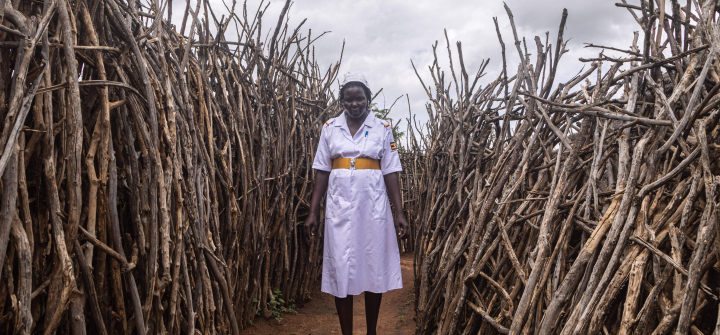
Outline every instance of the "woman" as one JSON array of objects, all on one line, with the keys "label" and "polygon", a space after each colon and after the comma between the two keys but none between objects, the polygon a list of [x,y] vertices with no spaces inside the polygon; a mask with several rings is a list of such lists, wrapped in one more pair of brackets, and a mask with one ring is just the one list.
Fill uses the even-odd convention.
[{"label": "woman", "polygon": [[402,170],[390,125],[375,117],[368,107],[372,94],[362,73],[347,73],[340,89],[340,99],[345,110],[341,116],[328,120],[323,127],[313,166],[317,170],[309,217],[305,223],[308,234],[312,236],[317,228],[317,213],[323,193],[328,190],[325,219],[323,269],[321,291],[334,295],[343,335],[352,335],[353,311],[353,296],[365,292],[366,321],[368,334],[375,334],[382,293],[402,287],[399,252],[388,194],[396,210],[396,221],[399,225],[401,238],[406,238],[409,233],[408,224],[404,216],[400,193],[398,174]]}]

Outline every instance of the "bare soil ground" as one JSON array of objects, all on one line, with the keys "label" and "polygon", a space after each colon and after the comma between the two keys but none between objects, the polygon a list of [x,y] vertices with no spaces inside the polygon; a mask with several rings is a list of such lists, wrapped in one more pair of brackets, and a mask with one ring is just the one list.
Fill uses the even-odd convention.
[{"label": "bare soil ground", "polygon": [[[334,299],[331,295],[320,292],[319,283],[311,293],[312,299],[298,307],[297,314],[285,314],[281,323],[272,318],[256,317],[254,325],[242,331],[241,334],[248,335],[279,335],[284,334],[291,335],[306,335],[341,334],[338,318],[335,308]],[[377,330],[378,334],[389,334],[410,335],[415,333],[413,281],[413,260],[412,253],[401,255],[401,261],[403,284],[403,289],[388,292],[384,294],[379,316]],[[366,334],[364,295],[354,296],[354,334]]]}]

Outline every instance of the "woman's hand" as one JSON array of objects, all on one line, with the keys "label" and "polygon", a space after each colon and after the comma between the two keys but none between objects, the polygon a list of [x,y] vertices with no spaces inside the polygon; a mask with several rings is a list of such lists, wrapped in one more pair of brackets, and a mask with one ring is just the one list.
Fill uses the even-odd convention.
[{"label": "woman's hand", "polygon": [[407,221],[404,216],[399,216],[401,217],[397,217],[395,221],[398,225],[400,229],[399,233],[397,234],[399,235],[401,239],[406,239],[409,237],[410,231],[409,225]]},{"label": "woman's hand", "polygon": [[308,238],[311,238],[315,233],[318,227],[317,214],[320,204],[321,199],[327,189],[330,173],[329,171],[316,170],[315,179],[309,214],[305,222],[305,228]]},{"label": "woman's hand", "polygon": [[398,225],[400,229],[400,233],[399,234],[402,239],[409,237],[410,232],[409,225],[404,215],[403,205],[401,200],[401,196],[398,172],[393,172],[395,173],[390,173],[384,176],[384,180],[389,197],[393,204],[395,209],[395,221]]},{"label": "woman's hand", "polygon": [[313,213],[311,213],[306,220],[304,226],[305,224],[305,231],[309,239],[310,238],[315,234],[318,224],[317,217],[318,216]]}]

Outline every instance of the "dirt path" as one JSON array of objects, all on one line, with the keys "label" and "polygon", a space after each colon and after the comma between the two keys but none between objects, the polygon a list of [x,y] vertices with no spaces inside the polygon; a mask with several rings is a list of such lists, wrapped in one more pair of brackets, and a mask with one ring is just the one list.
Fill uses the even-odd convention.
[{"label": "dirt path", "polygon": [[[340,330],[338,318],[334,304],[334,300],[331,295],[320,292],[318,285],[311,294],[312,299],[299,308],[296,315],[286,313],[279,324],[274,318],[267,319],[257,316],[253,326],[240,333],[246,335],[280,335],[284,334],[307,335],[340,334]],[[377,334],[391,334],[410,335],[415,333],[413,282],[413,263],[412,253],[401,255],[401,261],[403,284],[403,289],[384,293],[378,323]],[[354,297],[354,334],[366,334],[366,328],[364,304],[364,295]]]}]

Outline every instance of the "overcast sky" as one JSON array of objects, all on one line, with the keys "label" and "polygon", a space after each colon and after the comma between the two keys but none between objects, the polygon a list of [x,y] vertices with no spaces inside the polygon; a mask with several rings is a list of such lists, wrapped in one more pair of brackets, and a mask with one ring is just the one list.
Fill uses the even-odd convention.
[{"label": "overcast sky", "polygon": [[[339,79],[347,71],[364,71],[374,93],[383,87],[383,93],[376,101],[381,108],[385,102],[387,108],[399,96],[408,94],[412,111],[417,114],[419,120],[426,120],[425,104],[427,97],[411,66],[412,59],[426,84],[433,84],[427,68],[433,62],[432,45],[438,40],[438,55],[442,69],[449,70],[446,45],[443,29],[447,29],[456,68],[458,70],[456,42],[461,40],[466,67],[470,76],[476,73],[481,61],[490,58],[487,74],[480,82],[486,83],[496,78],[502,67],[500,48],[492,17],[498,17],[501,32],[506,45],[510,75],[516,74],[518,55],[513,43],[512,31],[502,1],[494,0],[301,0],[293,3],[288,13],[291,30],[305,18],[304,36],[310,28],[314,37],[324,31],[332,31],[315,42],[315,54],[322,68],[326,68],[338,60],[344,40],[345,48]],[[569,14],[565,30],[565,40],[570,39],[567,48],[571,51],[562,57],[557,83],[570,78],[580,70],[584,64],[578,61],[579,57],[596,57],[601,49],[585,48],[583,43],[606,45],[627,49],[632,42],[633,32],[641,29],[626,9],[614,6],[615,1],[529,0],[508,0],[507,4],[512,10],[520,38],[526,37],[529,52],[535,54],[534,37],[539,35],[544,44],[545,33],[549,32],[549,43],[555,44],[563,8],[567,8]],[[273,30],[285,1],[271,1],[263,20],[263,30]],[[408,117],[408,106],[404,96],[394,107],[389,117],[396,119]],[[177,26],[181,22],[185,2],[174,0],[174,22]],[[210,0],[217,16],[227,13],[221,0]],[[248,15],[252,15],[260,5],[260,0],[248,0]]]}]

